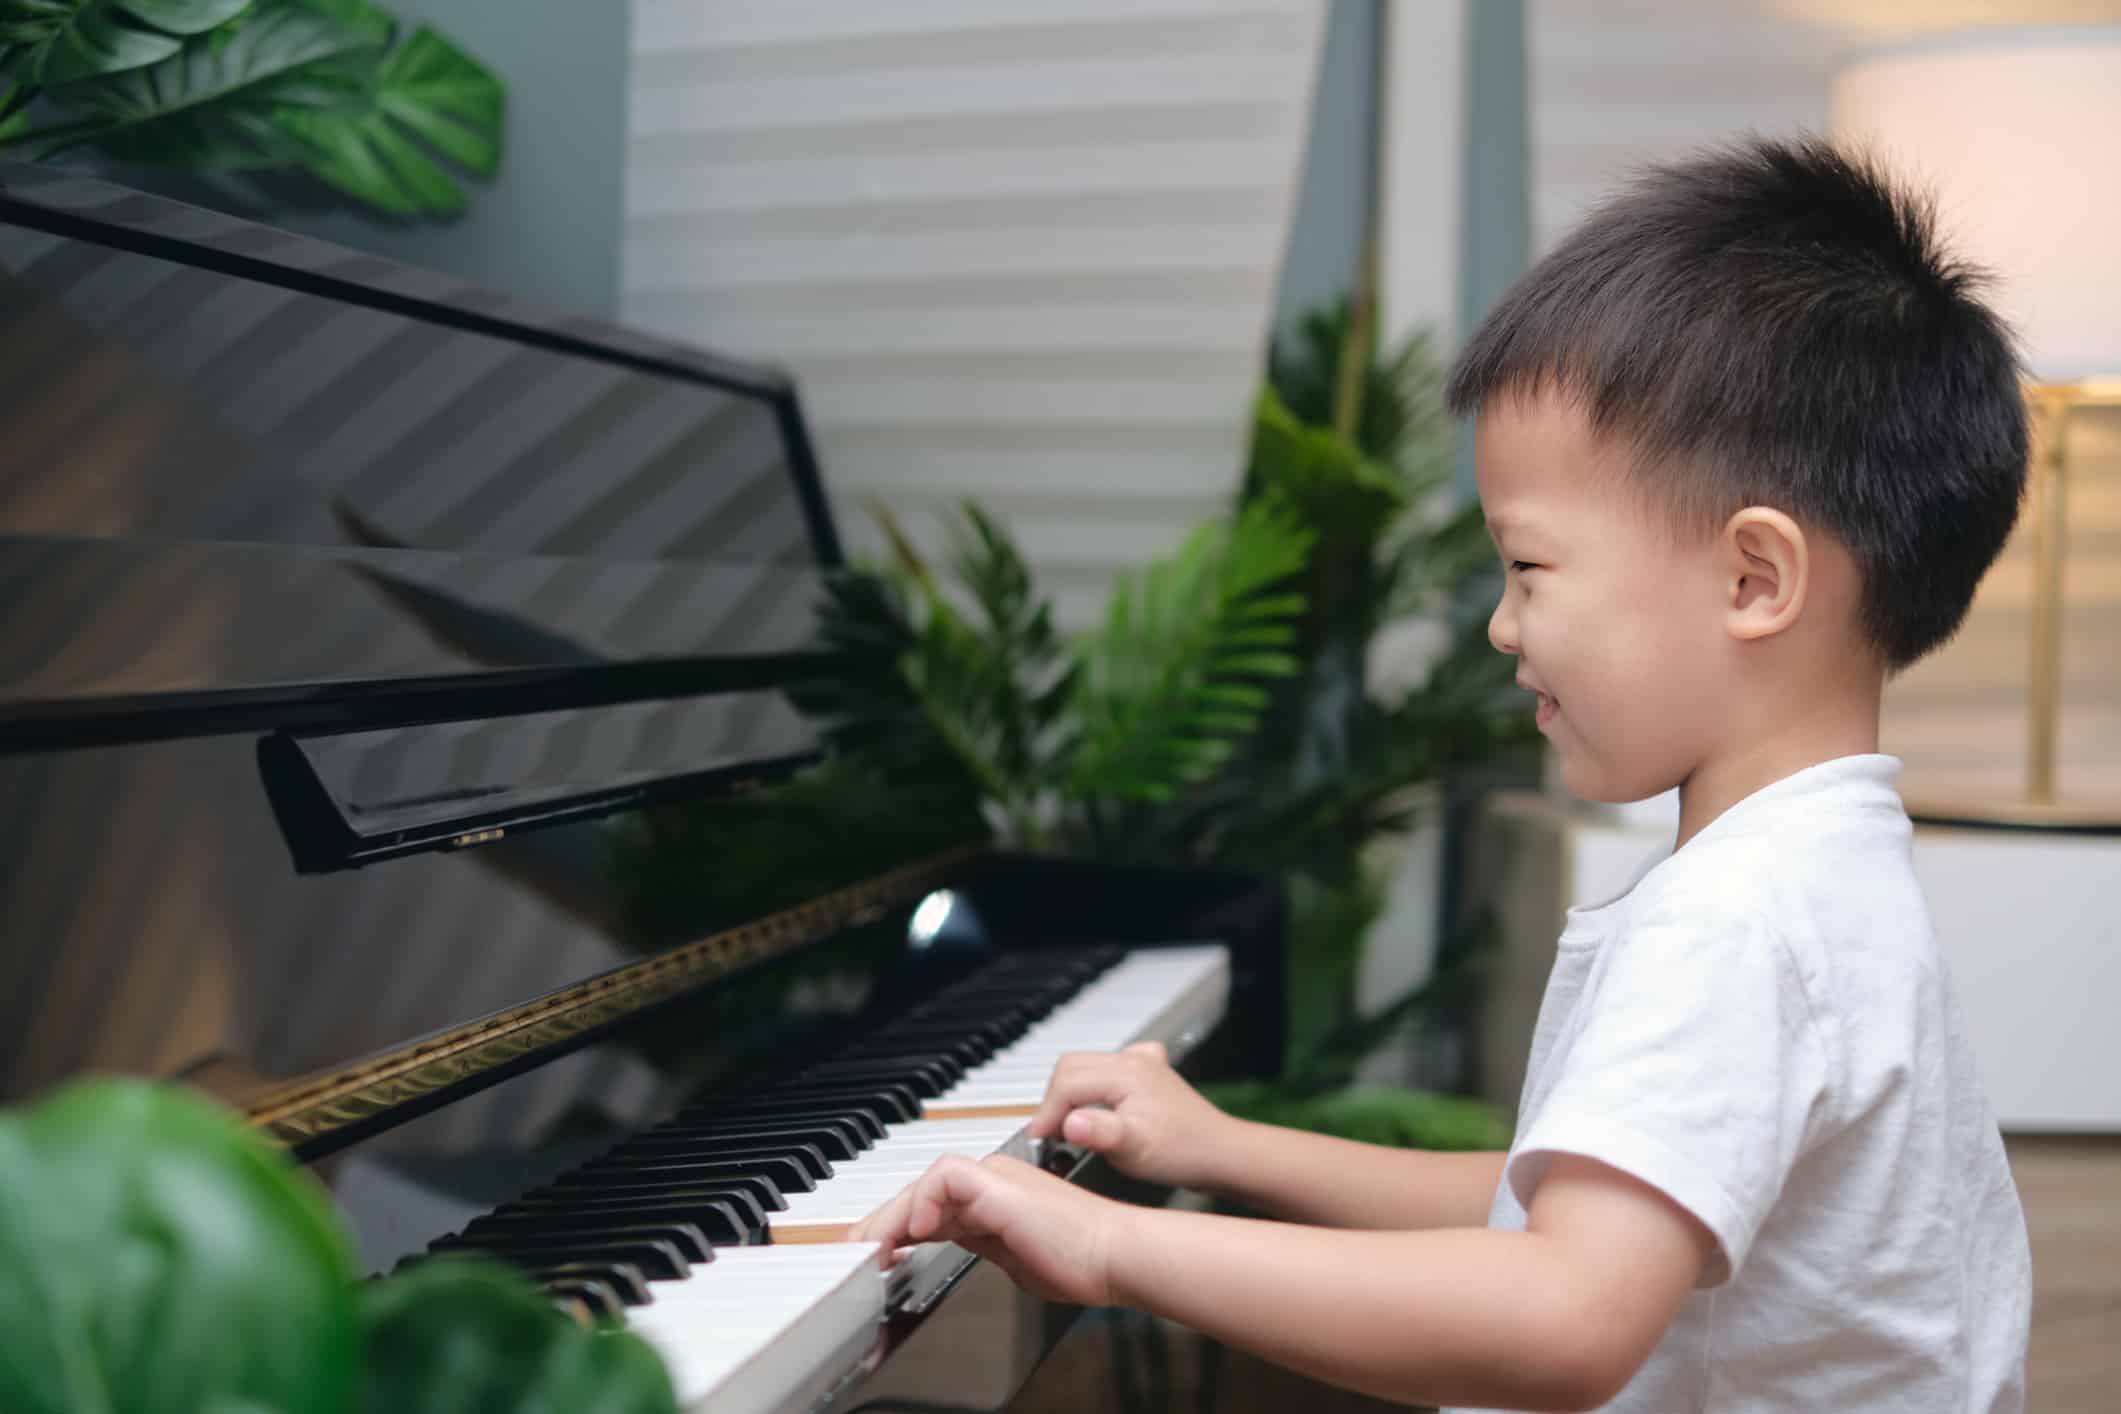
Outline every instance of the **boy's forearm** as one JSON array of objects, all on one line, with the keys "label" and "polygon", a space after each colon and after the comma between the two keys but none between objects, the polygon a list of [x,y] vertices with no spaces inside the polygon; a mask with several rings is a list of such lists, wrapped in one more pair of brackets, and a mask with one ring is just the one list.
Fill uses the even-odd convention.
[{"label": "boy's forearm", "polygon": [[1595,1302],[1549,1240],[1536,1233],[1466,1229],[1426,1232],[1345,1231],[1160,1209],[1128,1209],[1108,1257],[1112,1299],[1173,1320],[1266,1359],[1340,1385],[1394,1400],[1531,1409],[1577,1409],[1602,1403],[1627,1378],[1600,1344]]},{"label": "boy's forearm", "polygon": [[1244,1121],[1233,1121],[1209,1158],[1202,1188],[1278,1217],[1319,1226],[1385,1229],[1484,1227],[1506,1156],[1502,1152],[1441,1153],[1395,1149]]}]

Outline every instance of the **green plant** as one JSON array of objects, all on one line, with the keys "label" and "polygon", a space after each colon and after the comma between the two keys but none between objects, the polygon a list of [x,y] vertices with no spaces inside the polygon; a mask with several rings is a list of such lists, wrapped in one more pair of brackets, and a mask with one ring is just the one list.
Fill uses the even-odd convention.
[{"label": "green plant", "polygon": [[424,25],[401,39],[397,19],[368,0],[0,0],[0,148],[37,160],[87,146],[121,160],[228,174],[297,167],[372,208],[397,215],[448,214],[463,208],[465,195],[436,155],[479,178],[494,175],[500,159],[505,89],[498,78],[438,32]]},{"label": "green plant", "polygon": [[511,1271],[490,1263],[451,1259],[427,1262],[369,1286],[361,1293],[361,1314],[367,1349],[367,1372],[361,1387],[361,1414],[483,1414],[507,1410],[517,1414],[655,1414],[676,1408],[667,1375],[655,1352],[638,1338],[592,1333],[557,1316],[550,1304]]},{"label": "green plant", "polygon": [[896,558],[884,575],[843,578],[825,607],[825,643],[856,649],[844,685],[805,704],[831,716],[835,744],[871,756],[901,778],[962,779],[975,792],[997,833],[1022,848],[1125,852],[1124,840],[1108,839],[1133,807],[1167,804],[1212,776],[1256,727],[1270,697],[1264,684],[1297,671],[1294,622],[1305,606],[1289,584],[1305,563],[1314,537],[1279,500],[1262,497],[1232,517],[1202,525],[1175,552],[1116,582],[1103,622],[1071,643],[1053,628],[1050,605],[1036,597],[1028,567],[1001,526],[976,506],[966,505],[953,559],[954,587],[943,584],[886,513],[879,513]]},{"label": "green plant", "polygon": [[528,1413],[562,1408],[610,1414],[674,1414],[676,1404],[660,1361],[637,1337],[591,1332],[562,1317],[520,1277],[499,1266],[460,1260],[426,1262],[357,1287],[351,1244],[318,1188],[233,1116],[189,1092],[139,1081],[79,1082],[30,1108],[0,1116],[0,1402],[10,1414],[347,1414]]},{"label": "green plant", "polygon": [[315,1188],[290,1181],[282,1161],[206,1101],[136,1085],[106,1082],[74,1086],[26,1113],[0,1117],[0,1408],[19,1414],[147,1414],[167,1410],[304,1410],[327,1414],[350,1409],[359,1349],[350,1247]]},{"label": "green plant", "polygon": [[1312,1094],[1293,1094],[1284,1086],[1267,1082],[1217,1087],[1210,1095],[1224,1110],[1259,1122],[1328,1133],[1375,1144],[1449,1151],[1488,1151],[1508,1148],[1511,1130],[1490,1105],[1462,1097],[1388,1087],[1359,1087]]}]

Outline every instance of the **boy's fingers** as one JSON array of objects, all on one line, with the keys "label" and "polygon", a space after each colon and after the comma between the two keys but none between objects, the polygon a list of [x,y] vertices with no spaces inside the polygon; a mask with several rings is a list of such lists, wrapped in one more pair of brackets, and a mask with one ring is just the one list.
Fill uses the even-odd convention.
[{"label": "boy's fingers", "polygon": [[1079,1109],[1069,1114],[1063,1124],[1062,1135],[1068,1142],[1093,1151],[1102,1152],[1117,1148],[1124,1138],[1125,1126],[1122,1117],[1111,1110]]},{"label": "boy's fingers", "polygon": [[913,1190],[912,1212],[907,1227],[908,1236],[918,1241],[937,1240],[947,1227],[955,1227],[961,1213],[977,1199],[983,1187],[983,1176],[976,1163],[962,1156],[950,1155],[937,1160],[917,1182]]},{"label": "boy's fingers", "polygon": [[1128,1093],[1128,1079],[1110,1054],[1081,1053],[1065,1056],[1057,1065],[1039,1109],[1030,1122],[1029,1133],[1031,1138],[1046,1138],[1058,1132],[1067,1113],[1085,1106],[1115,1104]]},{"label": "boy's fingers", "polygon": [[882,1265],[887,1269],[896,1263],[898,1248],[907,1245],[906,1226],[912,1191],[911,1186],[891,1199],[849,1230],[849,1240],[879,1242],[882,1247]]},{"label": "boy's fingers", "polygon": [[1124,1048],[1126,1053],[1142,1055],[1150,1058],[1159,1063],[1168,1063],[1168,1053],[1164,1043],[1157,1040],[1148,1040],[1132,1044]]}]

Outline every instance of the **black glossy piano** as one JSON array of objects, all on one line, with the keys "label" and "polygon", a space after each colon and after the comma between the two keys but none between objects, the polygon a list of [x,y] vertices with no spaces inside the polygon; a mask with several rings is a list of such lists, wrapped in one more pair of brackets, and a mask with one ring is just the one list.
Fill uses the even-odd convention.
[{"label": "black glossy piano", "polygon": [[847,670],[817,620],[843,556],[793,386],[775,371],[515,303],[448,278],[48,168],[0,164],[0,1098],[18,1102],[89,1070],[171,1077],[217,1096],[306,1163],[334,1195],[373,1273],[452,1247],[511,1260],[574,1312],[620,1319],[659,1347],[691,1409],[1000,1408],[1074,1314],[1038,1306],[955,1248],[938,1246],[885,1275],[843,1229],[941,1152],[1017,1152],[1090,1184],[1117,1181],[1063,1147],[1035,1153],[1021,1131],[1054,1054],[1157,1036],[1203,1075],[1271,1074],[1281,1052],[1281,896],[1248,875],[1012,856],[987,849],[975,803],[950,784],[879,775],[833,790],[825,724],[796,705]]}]

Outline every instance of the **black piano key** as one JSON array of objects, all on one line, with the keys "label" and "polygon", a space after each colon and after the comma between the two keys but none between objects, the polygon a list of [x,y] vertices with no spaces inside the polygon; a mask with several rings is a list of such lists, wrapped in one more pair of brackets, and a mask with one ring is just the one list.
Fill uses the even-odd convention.
[{"label": "black piano key", "polygon": [[650,1130],[600,1155],[599,1160],[644,1158],[657,1161],[691,1159],[737,1162],[767,1158],[785,1158],[796,1162],[814,1182],[829,1178],[833,1171],[831,1163],[817,1147],[805,1144],[752,1144],[748,1140],[665,1134]]},{"label": "black piano key", "polygon": [[896,1105],[905,1119],[919,1118],[920,1097],[910,1086],[887,1079],[863,1079],[812,1081],[792,1077],[773,1084],[751,1097],[756,1102],[770,1104],[779,1099],[801,1099],[813,1097],[830,1101],[845,1098],[872,1105],[885,1104]]},{"label": "black piano key", "polygon": [[570,1240],[539,1246],[532,1244],[462,1244],[459,1239],[445,1238],[431,1245],[431,1251],[476,1251],[507,1261],[520,1268],[541,1269],[563,1264],[625,1263],[637,1268],[649,1280],[680,1279],[688,1275],[691,1265],[677,1248],[664,1241]]},{"label": "black piano key", "polygon": [[651,1304],[653,1299],[648,1279],[637,1266],[626,1262],[594,1263],[567,1262],[525,1270],[526,1276],[535,1283],[595,1282],[615,1291],[622,1304],[635,1306]]},{"label": "black piano key", "polygon": [[892,1045],[888,1041],[880,1045],[850,1047],[827,1063],[848,1063],[887,1062],[918,1059],[939,1068],[944,1079],[954,1082],[973,1066],[960,1046],[937,1046],[924,1048]]},{"label": "black piano key", "polygon": [[714,1115],[718,1118],[736,1119],[769,1117],[804,1122],[820,1117],[837,1117],[856,1121],[877,1140],[884,1138],[892,1125],[900,1123],[895,1111],[875,1104],[848,1100],[781,1099],[777,1102],[755,1104],[750,1100],[736,1095],[718,1102]]},{"label": "black piano key", "polygon": [[531,1199],[517,1200],[496,1211],[495,1217],[576,1215],[590,1221],[684,1223],[700,1229],[715,1246],[749,1245],[762,1240],[766,1232],[763,1214],[749,1221],[732,1203],[703,1200],[673,1199],[658,1195],[639,1197],[584,1198],[576,1200]]},{"label": "black piano key", "polygon": [[743,1115],[730,1112],[724,1106],[733,1101],[718,1099],[698,1103],[679,1113],[687,1123],[777,1123],[805,1125],[822,1122],[851,1124],[873,1143],[884,1138],[887,1132],[887,1122],[880,1112],[868,1106],[827,1103],[791,1103],[774,1107],[769,1113]]},{"label": "black piano key", "polygon": [[984,1061],[992,1052],[972,1041],[962,1040],[948,1041],[939,1039],[926,1045],[902,1040],[881,1033],[849,1046],[841,1054],[849,1059],[870,1057],[888,1059],[908,1054],[937,1054],[948,1058],[963,1072]]},{"label": "black piano key", "polygon": [[459,1250],[530,1243],[541,1244],[578,1239],[669,1242],[691,1263],[712,1261],[714,1244],[705,1230],[684,1221],[637,1219],[632,1215],[589,1214],[570,1210],[553,1212],[530,1211],[488,1214],[472,1221],[451,1243]]},{"label": "black piano key", "polygon": [[665,1196],[730,1195],[746,1198],[763,1212],[786,1210],[787,1202],[769,1182],[757,1181],[741,1185],[718,1179],[706,1182],[654,1175],[644,1176],[617,1171],[609,1175],[598,1175],[588,1179],[558,1181],[537,1191],[539,1200],[565,1201],[577,1198]]},{"label": "black piano key", "polygon": [[[658,1165],[643,1163],[619,1163],[606,1168],[588,1164],[562,1177],[549,1186],[556,1192],[593,1190],[602,1192],[619,1186],[649,1183],[681,1183],[696,1187],[720,1187],[749,1193],[764,1209],[775,1210],[785,1209],[784,1189],[775,1177],[760,1173],[755,1166],[680,1162]],[[801,1192],[815,1186],[791,1164],[783,1167],[800,1184],[790,1183]]]},{"label": "black piano key", "polygon": [[721,1107],[724,1114],[771,1113],[787,1105],[806,1103],[818,1105],[841,1104],[864,1107],[882,1115],[891,1123],[910,1122],[920,1117],[919,1099],[903,1087],[883,1083],[870,1086],[829,1086],[779,1085],[754,1095],[731,1098]]},{"label": "black piano key", "polygon": [[730,1121],[722,1123],[687,1121],[671,1121],[657,1126],[643,1134],[743,1140],[762,1145],[778,1143],[804,1144],[814,1147],[830,1162],[851,1160],[874,1144],[867,1134],[851,1121],[821,1121],[807,1127],[778,1125],[769,1121],[755,1122]]},{"label": "black piano key", "polygon": [[1005,1047],[1022,1034],[1020,1029],[1014,1030],[998,1022],[989,1021],[976,1025],[961,1023],[912,1021],[903,1025],[893,1025],[878,1035],[896,1044],[905,1043],[927,1045],[962,1042],[979,1046],[982,1060]]},{"label": "black piano key", "polygon": [[945,1022],[969,1028],[980,1028],[1009,1024],[1014,1018],[1023,999],[1020,993],[1000,993],[980,996],[964,995],[940,995],[910,1009],[894,1019],[894,1025],[912,1024],[934,1026]]},{"label": "black piano key", "polygon": [[653,1154],[602,1156],[579,1166],[567,1176],[591,1180],[619,1175],[671,1174],[690,1177],[700,1182],[728,1182],[732,1187],[749,1186],[748,1180],[768,1182],[779,1195],[794,1191],[813,1191],[817,1182],[796,1159],[779,1155],[762,1155],[741,1159],[693,1158],[685,1155]]},{"label": "black piano key", "polygon": [[[728,1208],[739,1224],[764,1232],[766,1227],[766,1206],[751,1194],[737,1188],[721,1188],[703,1184],[659,1184],[654,1187],[672,1191],[656,1195],[670,1202],[709,1203]],[[568,1189],[547,1183],[494,1210],[498,1212],[526,1203],[544,1204],[630,1202],[647,1195],[622,1190],[614,1191],[605,1185]]]},{"label": "black piano key", "polygon": [[[687,1184],[656,1184],[658,1189],[676,1189],[664,1197],[673,1202],[711,1203],[729,1209],[739,1224],[764,1231],[766,1226],[766,1206],[754,1195],[741,1189],[691,1183]],[[494,1210],[499,1213],[526,1203],[546,1204],[628,1202],[645,1195],[624,1191],[613,1191],[603,1184],[574,1188],[561,1187],[557,1181],[529,1191]]]},{"label": "black piano key", "polygon": [[1011,983],[967,988],[944,994],[920,1009],[930,1015],[943,1011],[974,1016],[983,1011],[995,1014],[1033,1010],[1048,1011],[1073,988],[1046,983]]},{"label": "black piano key", "polygon": [[939,1045],[973,1044],[992,1049],[1006,1043],[1011,1027],[1003,1008],[992,1008],[980,1013],[938,1007],[932,1011],[918,1011],[902,1014],[874,1031],[869,1039],[916,1039]]},{"label": "black piano key", "polygon": [[950,1068],[931,1061],[903,1060],[861,1060],[826,1064],[803,1071],[795,1078],[797,1083],[807,1084],[885,1080],[905,1085],[919,1099],[930,1099],[939,1095],[953,1083],[955,1077]]},{"label": "black piano key", "polygon": [[577,1304],[591,1321],[617,1318],[626,1306],[616,1287],[604,1281],[591,1279],[572,1279],[564,1281],[542,1281],[538,1284],[547,1296],[558,1302],[572,1302]]},{"label": "black piano key", "polygon": [[805,1075],[823,1072],[850,1072],[901,1063],[911,1070],[932,1074],[935,1079],[947,1083],[960,1077],[966,1067],[956,1055],[944,1048],[899,1047],[894,1054],[864,1053],[850,1046],[817,1063]]}]

